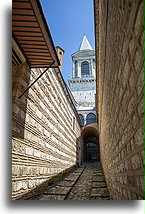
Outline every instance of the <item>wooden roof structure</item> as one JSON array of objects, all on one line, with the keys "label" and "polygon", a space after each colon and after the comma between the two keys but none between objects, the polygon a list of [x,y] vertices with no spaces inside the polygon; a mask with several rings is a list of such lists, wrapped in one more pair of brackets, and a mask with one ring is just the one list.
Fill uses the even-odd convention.
[{"label": "wooden roof structure", "polygon": [[39,0],[13,0],[12,3],[12,30],[13,36],[18,45],[26,59],[28,63],[31,68],[46,68],[50,66],[51,64],[51,67],[58,67],[60,64],[56,50],[51,36],[50,31],[48,26]]}]

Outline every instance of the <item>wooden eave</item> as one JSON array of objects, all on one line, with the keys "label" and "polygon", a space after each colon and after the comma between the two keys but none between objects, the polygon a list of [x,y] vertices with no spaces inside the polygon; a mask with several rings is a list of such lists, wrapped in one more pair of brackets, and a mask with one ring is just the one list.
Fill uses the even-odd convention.
[{"label": "wooden eave", "polygon": [[50,67],[56,67],[60,66],[60,63],[58,57],[48,26],[40,4],[39,0],[13,0],[12,3],[12,30],[13,36],[18,45],[26,59],[31,68],[44,68],[48,67],[53,62],[55,63]]}]

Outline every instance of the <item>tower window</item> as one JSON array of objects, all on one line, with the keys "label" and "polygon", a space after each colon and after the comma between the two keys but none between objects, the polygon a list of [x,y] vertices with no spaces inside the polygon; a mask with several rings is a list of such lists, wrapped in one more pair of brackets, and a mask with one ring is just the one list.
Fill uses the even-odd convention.
[{"label": "tower window", "polygon": [[84,119],[83,115],[79,114],[79,117],[81,121],[81,123],[84,127]]},{"label": "tower window", "polygon": [[87,116],[86,121],[86,125],[93,123],[97,122],[96,121],[96,115],[92,113],[89,113]]},{"label": "tower window", "polygon": [[83,61],[85,62],[82,62],[81,67],[81,76],[84,77],[89,75],[89,63],[87,61]]}]

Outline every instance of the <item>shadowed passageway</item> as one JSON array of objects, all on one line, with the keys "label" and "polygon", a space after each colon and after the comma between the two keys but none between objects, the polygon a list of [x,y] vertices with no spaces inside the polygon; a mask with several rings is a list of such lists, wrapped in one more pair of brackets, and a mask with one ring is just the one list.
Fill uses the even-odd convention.
[{"label": "shadowed passageway", "polygon": [[[45,5],[39,0],[14,0],[12,6],[12,131],[12,200],[27,200],[31,199],[46,200],[127,200],[144,200],[144,173],[143,116],[144,112],[143,103],[143,76],[143,35],[144,31],[143,20],[143,0],[132,1],[112,0],[111,1],[97,0],[92,1],[94,5],[94,25],[95,41],[94,50],[85,33],[77,50],[71,54],[72,62],[72,75],[68,77],[68,86],[63,77],[65,71],[62,65],[64,53],[63,47],[55,46],[47,20],[43,11],[47,4],[46,14],[52,12],[52,22],[57,23],[57,17],[61,18],[56,11],[58,4],[54,6],[55,11],[50,11],[50,1],[44,1]],[[67,11],[66,4],[61,3],[59,9],[63,15],[63,10]],[[80,32],[72,36],[73,41],[77,43]],[[65,48],[78,45],[69,41]],[[63,33],[62,40],[66,41]],[[70,26],[76,26],[70,22]],[[109,191],[109,196],[106,186],[106,183]]]},{"label": "shadowed passageway", "polygon": [[48,189],[43,194],[39,196],[38,200],[109,200],[109,194],[106,185],[102,169],[100,163],[95,161],[90,161],[92,162],[85,163],[81,166],[76,169],[62,180],[52,185],[53,186],[48,186]]}]

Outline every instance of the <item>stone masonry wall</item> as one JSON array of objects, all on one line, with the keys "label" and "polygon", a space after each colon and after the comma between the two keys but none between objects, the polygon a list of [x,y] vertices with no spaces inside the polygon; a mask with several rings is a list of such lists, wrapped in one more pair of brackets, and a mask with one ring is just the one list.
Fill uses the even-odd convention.
[{"label": "stone masonry wall", "polygon": [[94,2],[95,10],[96,41],[97,75],[98,101],[99,120],[101,160],[108,188],[110,193],[111,199],[124,200],[143,199],[143,0],[125,0],[95,0]]},{"label": "stone masonry wall", "polygon": [[[34,69],[30,70],[27,64],[25,63],[21,65],[13,66],[13,107],[12,114],[13,118],[12,141],[12,199],[18,199],[30,191],[33,190],[43,183],[64,170],[68,169],[76,164],[77,155],[76,146],[76,139],[80,136],[81,128],[76,117],[75,113],[72,109],[72,106],[67,97],[61,84],[56,71],[53,69],[49,69],[29,90],[20,99],[18,98],[31,82],[35,80],[39,76],[42,71],[41,69]],[[75,120],[75,124],[73,129],[73,120]]]}]

